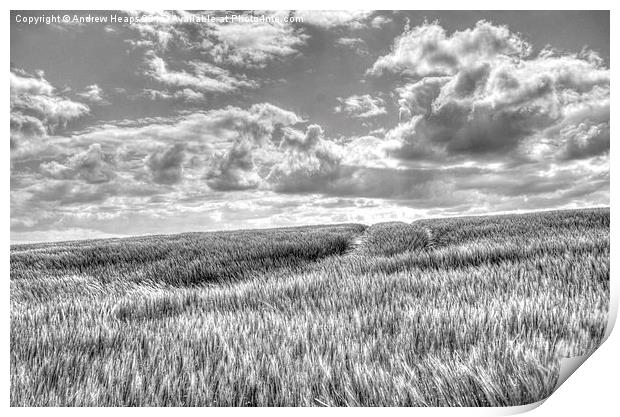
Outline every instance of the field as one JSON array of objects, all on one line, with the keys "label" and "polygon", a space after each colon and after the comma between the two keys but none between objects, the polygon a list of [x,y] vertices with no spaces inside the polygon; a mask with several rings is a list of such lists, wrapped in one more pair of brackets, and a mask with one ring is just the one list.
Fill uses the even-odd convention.
[{"label": "field", "polygon": [[547,397],[554,390],[561,357],[584,354],[600,345],[606,327],[609,302],[609,209],[588,209],[514,215],[425,220],[409,224],[392,222],[369,226],[351,224],[263,230],[208,233],[11,246],[11,382],[10,401],[13,406],[501,406],[527,404]]}]

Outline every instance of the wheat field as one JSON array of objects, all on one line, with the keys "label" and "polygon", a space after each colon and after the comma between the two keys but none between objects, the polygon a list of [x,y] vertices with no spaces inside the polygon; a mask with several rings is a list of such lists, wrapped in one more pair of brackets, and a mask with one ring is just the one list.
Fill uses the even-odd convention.
[{"label": "wheat field", "polygon": [[535,402],[553,393],[561,357],[588,353],[600,344],[605,332],[609,302],[609,208],[425,220],[410,223],[390,222],[370,226],[351,224],[22,245],[11,246],[10,402],[14,406],[509,406]]}]

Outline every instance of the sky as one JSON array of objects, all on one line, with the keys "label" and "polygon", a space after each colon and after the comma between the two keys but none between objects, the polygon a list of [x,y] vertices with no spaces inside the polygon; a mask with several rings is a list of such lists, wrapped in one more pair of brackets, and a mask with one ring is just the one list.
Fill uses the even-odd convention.
[{"label": "sky", "polygon": [[[12,243],[349,222],[370,224],[385,221],[412,221],[423,218],[608,205],[610,124],[609,12],[513,11],[336,11],[70,12],[11,11],[10,85],[11,237]],[[89,15],[107,21],[86,21]]]}]

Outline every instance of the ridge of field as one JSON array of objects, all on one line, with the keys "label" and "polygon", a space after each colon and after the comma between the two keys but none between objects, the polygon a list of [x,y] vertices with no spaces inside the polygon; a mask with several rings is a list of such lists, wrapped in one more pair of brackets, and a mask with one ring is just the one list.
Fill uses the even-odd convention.
[{"label": "ridge of field", "polygon": [[586,354],[602,343],[609,305],[609,208],[494,216],[420,220],[411,224],[392,222],[369,226],[356,224],[163,236],[11,246],[11,406],[183,406],[238,405],[491,406],[519,405],[535,402],[552,394],[562,357]]}]

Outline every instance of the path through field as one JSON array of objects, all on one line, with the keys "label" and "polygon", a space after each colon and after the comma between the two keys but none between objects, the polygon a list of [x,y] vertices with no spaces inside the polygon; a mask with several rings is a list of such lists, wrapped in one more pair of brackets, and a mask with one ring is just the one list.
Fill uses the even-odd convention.
[{"label": "path through field", "polygon": [[349,243],[349,247],[345,255],[349,255],[359,253],[368,239],[368,229],[360,234],[352,238]]}]

